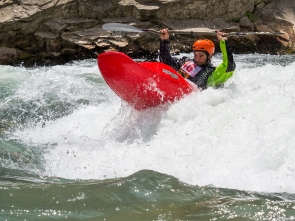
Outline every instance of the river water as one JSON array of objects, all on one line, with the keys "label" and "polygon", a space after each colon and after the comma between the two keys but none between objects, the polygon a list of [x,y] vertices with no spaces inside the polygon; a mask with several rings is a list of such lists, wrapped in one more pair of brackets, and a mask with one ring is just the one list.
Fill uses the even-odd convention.
[{"label": "river water", "polygon": [[[0,66],[0,221],[81,220],[125,221],[236,220],[295,220],[295,56],[252,55],[235,55],[237,67],[234,75],[222,89],[208,89],[202,92],[195,92],[176,102],[138,112],[120,100],[116,94],[106,85],[97,67],[96,60],[77,61],[59,66],[51,66],[49,62],[41,67],[26,68],[22,67]],[[221,56],[217,55],[213,61],[214,65],[221,62]]]}]

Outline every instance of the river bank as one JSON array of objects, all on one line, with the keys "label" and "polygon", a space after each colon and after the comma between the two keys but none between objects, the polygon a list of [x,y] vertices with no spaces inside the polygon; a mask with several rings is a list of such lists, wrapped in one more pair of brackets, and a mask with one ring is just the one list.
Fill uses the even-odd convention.
[{"label": "river bank", "polygon": [[[152,59],[156,57],[159,45],[159,36],[154,34],[111,33],[104,31],[101,27],[104,23],[118,22],[135,26],[139,28],[152,28],[158,30],[164,27],[171,29],[199,31],[214,31],[218,29],[226,32],[235,31],[239,32],[244,31],[272,32],[277,31],[287,33],[282,36],[264,36],[232,37],[230,41],[235,53],[252,53],[285,54],[294,53],[294,18],[295,2],[291,0],[245,0],[241,1],[231,0],[221,0],[201,1],[188,0],[184,2],[180,0],[152,0],[147,3],[145,1],[125,0],[96,1],[92,0],[65,0],[61,1],[53,0],[45,0],[41,2],[36,0],[24,1],[9,0],[0,4],[0,27],[2,31],[0,38],[0,64],[18,65],[22,63],[26,66],[43,65],[48,62],[52,64],[62,64],[72,60],[94,58],[98,54],[107,50],[115,50],[122,51],[134,58]],[[217,43],[214,36],[197,35],[176,35],[171,38],[172,52],[189,52],[192,44],[196,38],[209,38]]]}]

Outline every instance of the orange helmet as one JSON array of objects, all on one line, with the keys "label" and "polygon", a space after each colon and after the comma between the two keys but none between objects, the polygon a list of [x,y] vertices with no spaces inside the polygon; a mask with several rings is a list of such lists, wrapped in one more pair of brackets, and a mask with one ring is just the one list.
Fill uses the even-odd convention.
[{"label": "orange helmet", "polygon": [[205,39],[200,39],[196,41],[195,42],[193,45],[193,50],[196,51],[206,51],[210,54],[208,55],[213,55],[215,50],[215,46],[213,42],[211,40]]}]

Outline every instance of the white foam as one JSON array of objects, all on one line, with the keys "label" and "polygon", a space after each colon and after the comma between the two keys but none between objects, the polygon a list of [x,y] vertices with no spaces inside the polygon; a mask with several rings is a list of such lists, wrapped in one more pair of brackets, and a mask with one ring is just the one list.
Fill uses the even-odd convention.
[{"label": "white foam", "polygon": [[[237,62],[237,69],[234,76],[223,89],[209,89],[200,93],[194,93],[175,103],[169,107],[153,108],[140,112],[134,110],[123,103],[110,91],[105,95],[108,102],[95,105],[83,106],[70,115],[47,123],[45,128],[36,127],[17,132],[16,136],[28,142],[39,144],[48,144],[48,149],[45,156],[46,162],[46,175],[75,179],[101,179],[126,176],[143,169],[149,169],[175,176],[185,182],[195,185],[214,185],[218,187],[257,191],[295,193],[294,181],[295,177],[295,107],[294,103],[295,81],[294,73],[295,63],[291,63],[284,66],[268,63],[255,66],[245,63],[249,55]],[[76,72],[74,67],[71,72]]]}]

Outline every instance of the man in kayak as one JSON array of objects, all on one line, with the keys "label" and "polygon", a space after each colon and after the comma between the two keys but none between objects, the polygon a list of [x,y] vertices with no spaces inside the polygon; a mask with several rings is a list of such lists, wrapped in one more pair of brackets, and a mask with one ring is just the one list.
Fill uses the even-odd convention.
[{"label": "man in kayak", "polygon": [[208,86],[217,87],[223,86],[224,81],[225,82],[232,76],[235,69],[235,64],[232,53],[227,43],[227,37],[224,37],[225,33],[217,31],[217,37],[220,42],[220,48],[222,53],[222,57],[223,61],[218,67],[214,67],[211,62],[211,60],[215,50],[215,45],[211,40],[205,39],[200,39],[196,41],[193,45],[194,58],[183,57],[179,59],[171,56],[170,52],[169,43],[169,34],[168,29],[162,29],[160,32],[160,61],[170,66],[180,73],[184,77],[196,84],[199,88],[203,90],[207,88]]}]

